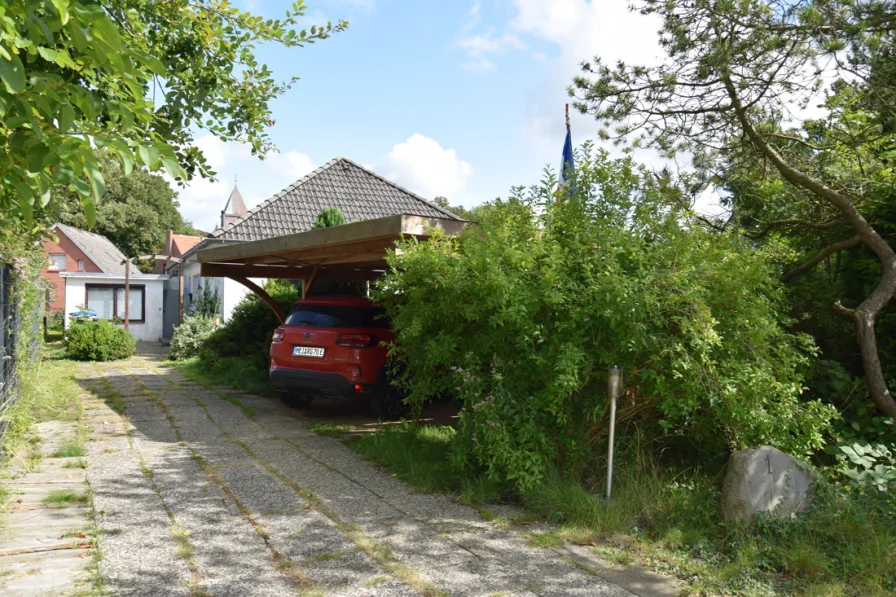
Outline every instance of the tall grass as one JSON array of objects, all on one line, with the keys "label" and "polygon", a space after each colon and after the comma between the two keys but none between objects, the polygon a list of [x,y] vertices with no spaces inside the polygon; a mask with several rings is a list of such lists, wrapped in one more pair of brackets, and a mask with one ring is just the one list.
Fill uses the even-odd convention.
[{"label": "tall grass", "polygon": [[266,368],[255,359],[244,357],[235,357],[219,359],[211,368],[205,367],[197,357],[174,362],[175,367],[186,377],[201,384],[208,385],[223,385],[232,387],[247,393],[263,395],[270,395],[274,392],[270,385]]},{"label": "tall grass", "polygon": [[74,421],[80,417],[81,405],[79,398],[80,389],[74,377],[77,366],[75,362],[58,358],[60,353],[58,346],[43,347],[39,360],[20,368],[19,395],[17,400],[4,415],[4,420],[8,425],[0,446],[0,468],[4,468],[16,454],[23,454],[25,435],[32,425],[38,422],[53,420]]},{"label": "tall grass", "polygon": [[450,443],[456,431],[451,427],[428,426],[411,423],[404,423],[385,426],[375,433],[364,435],[348,443],[350,447],[369,459],[383,465],[420,492],[440,492],[452,494],[460,501],[467,503],[481,503],[496,502],[502,499],[504,491],[500,484],[487,478],[484,474],[471,474],[455,470],[450,464]]},{"label": "tall grass", "polygon": [[636,563],[685,579],[684,594],[753,597],[800,595],[816,597],[880,597],[896,595],[896,519],[859,495],[843,491],[819,476],[811,508],[794,519],[762,518],[749,525],[727,524],[720,513],[720,487],[723,471],[700,469],[658,458],[636,432],[620,439],[612,499],[605,500],[605,471],[603,465],[576,474],[552,472],[538,486],[522,495],[507,494],[506,487],[481,475],[471,475],[455,470],[449,465],[454,428],[405,424],[388,426],[348,443],[354,450],[379,463],[420,491],[449,493],[466,502],[485,503],[509,499],[518,500],[533,516],[555,524],[554,529],[529,536],[534,547],[551,547],[567,542],[593,545],[600,556],[625,564]]}]

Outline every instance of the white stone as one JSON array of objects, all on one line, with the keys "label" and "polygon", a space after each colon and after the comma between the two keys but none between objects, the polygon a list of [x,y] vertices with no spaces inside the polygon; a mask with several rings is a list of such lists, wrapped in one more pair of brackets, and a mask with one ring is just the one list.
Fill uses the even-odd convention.
[{"label": "white stone", "polygon": [[757,514],[763,513],[783,517],[792,517],[808,506],[813,483],[806,464],[773,447],[761,446],[734,452],[728,462],[722,493],[722,512],[725,520],[750,522]]}]

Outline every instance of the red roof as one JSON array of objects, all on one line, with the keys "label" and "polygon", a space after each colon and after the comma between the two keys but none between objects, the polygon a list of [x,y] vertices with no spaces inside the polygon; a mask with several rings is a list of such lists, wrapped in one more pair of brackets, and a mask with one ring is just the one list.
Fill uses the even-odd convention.
[{"label": "red roof", "polygon": [[172,256],[180,256],[184,254],[200,242],[203,238],[196,236],[192,236],[173,234],[172,237]]}]

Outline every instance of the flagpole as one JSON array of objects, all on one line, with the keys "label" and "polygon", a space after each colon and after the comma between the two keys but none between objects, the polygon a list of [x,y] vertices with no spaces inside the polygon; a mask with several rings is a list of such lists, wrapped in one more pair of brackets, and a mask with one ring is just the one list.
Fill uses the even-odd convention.
[{"label": "flagpole", "polygon": [[565,104],[565,119],[567,132],[570,132],[571,129],[570,126],[569,105],[570,104]]}]

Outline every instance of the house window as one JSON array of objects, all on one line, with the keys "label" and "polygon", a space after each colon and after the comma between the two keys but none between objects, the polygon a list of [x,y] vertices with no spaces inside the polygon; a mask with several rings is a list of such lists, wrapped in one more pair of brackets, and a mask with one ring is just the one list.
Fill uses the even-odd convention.
[{"label": "house window", "polygon": [[[125,314],[125,289],[123,285],[110,285],[88,284],[86,288],[86,308],[96,311],[98,317],[103,319],[124,318]],[[145,321],[145,287],[141,285],[131,285],[129,292],[129,322],[141,323]]]},{"label": "house window", "polygon": [[77,261],[78,271],[84,271],[85,269],[85,264],[84,260],[80,259],[78,260]]},{"label": "house window", "polygon": [[49,269],[52,270],[64,271],[66,268],[66,254],[50,254],[49,256],[50,262]]}]

